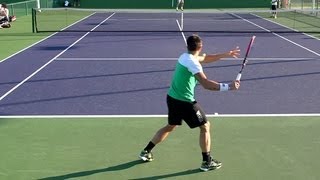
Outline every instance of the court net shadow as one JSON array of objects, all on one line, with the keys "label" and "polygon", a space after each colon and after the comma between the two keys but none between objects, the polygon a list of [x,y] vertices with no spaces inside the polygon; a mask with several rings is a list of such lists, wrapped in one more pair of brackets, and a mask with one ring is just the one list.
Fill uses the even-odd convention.
[{"label": "court net shadow", "polygon": [[41,178],[37,180],[63,180],[73,178],[78,178],[88,176],[95,174],[114,171],[119,171],[131,168],[132,167],[139,164],[143,164],[144,162],[140,160],[135,160],[133,161],[132,161],[117,165],[105,168],[92,170],[75,172],[67,174],[55,176]]}]

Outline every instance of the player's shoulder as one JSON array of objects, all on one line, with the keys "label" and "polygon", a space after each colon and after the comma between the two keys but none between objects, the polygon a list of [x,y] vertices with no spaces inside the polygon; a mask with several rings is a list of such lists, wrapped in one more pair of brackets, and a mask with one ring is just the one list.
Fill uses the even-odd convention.
[{"label": "player's shoulder", "polygon": [[199,61],[196,58],[196,57],[191,54],[187,53],[183,53],[179,58],[178,60],[179,64],[180,64],[188,68],[193,67],[194,67],[197,66],[195,67],[201,66]]},{"label": "player's shoulder", "polygon": [[197,61],[197,60],[192,54],[186,53],[182,53],[184,54],[181,54],[178,60],[179,62],[186,61]]}]

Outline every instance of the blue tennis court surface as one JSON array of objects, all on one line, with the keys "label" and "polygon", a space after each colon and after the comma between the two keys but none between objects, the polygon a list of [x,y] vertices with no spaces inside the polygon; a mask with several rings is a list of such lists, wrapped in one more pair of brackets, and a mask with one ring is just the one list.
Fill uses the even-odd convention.
[{"label": "blue tennis court surface", "polygon": [[[178,56],[185,51],[185,37],[195,32],[181,32],[177,31],[165,32],[167,28],[179,30],[179,22],[159,18],[152,21],[146,19],[135,19],[134,14],[129,17],[125,17],[121,14],[100,13],[91,16],[68,28],[86,30],[88,32],[59,32],[0,63],[0,115],[165,115],[167,111],[165,99]],[[273,33],[269,31],[288,31],[287,28],[262,18],[253,17],[249,15],[233,15],[234,21],[231,25],[218,19],[210,21],[184,21],[183,27],[199,29],[198,34],[204,39],[204,53],[214,53],[223,52],[239,46],[243,57],[252,34],[257,37],[249,58],[249,62],[243,73],[240,91],[220,92],[208,91],[199,86],[196,92],[196,97],[207,113],[212,114],[216,112],[223,114],[318,114],[320,105],[319,97],[320,91],[320,86],[318,82],[320,78],[320,40],[306,34],[290,32],[282,33]],[[235,78],[240,68],[242,57],[237,60],[231,59],[225,59],[215,63],[204,65],[205,72],[209,78],[221,82],[230,82]],[[125,29],[135,25],[145,26],[146,32],[102,32],[103,28],[120,29]],[[240,32],[205,32],[211,29],[217,31],[237,27]],[[241,29],[254,32],[240,33]],[[160,30],[156,32],[147,32],[152,30]]]}]

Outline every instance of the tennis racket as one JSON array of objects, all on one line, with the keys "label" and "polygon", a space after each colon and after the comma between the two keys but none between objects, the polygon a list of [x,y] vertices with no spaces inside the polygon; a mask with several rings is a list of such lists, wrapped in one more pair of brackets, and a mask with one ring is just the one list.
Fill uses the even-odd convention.
[{"label": "tennis racket", "polygon": [[243,61],[242,64],[241,68],[236,78],[236,80],[240,81],[242,74],[242,72],[248,61],[247,62],[247,58],[249,54],[253,44],[256,37],[257,36],[252,36],[249,44],[247,48],[247,50]]}]

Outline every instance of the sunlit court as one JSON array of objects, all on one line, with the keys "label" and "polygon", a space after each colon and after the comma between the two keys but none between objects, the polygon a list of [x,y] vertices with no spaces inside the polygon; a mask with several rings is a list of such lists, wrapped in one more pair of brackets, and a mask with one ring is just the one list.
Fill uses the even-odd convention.
[{"label": "sunlit court", "polygon": [[[2,143],[0,153],[0,179],[217,179],[221,180],[239,179],[244,180],[267,179],[319,179],[320,175],[316,168],[320,166],[318,155],[320,148],[320,139],[317,134],[320,127],[319,94],[320,60],[320,22],[317,1],[280,1],[276,11],[269,10],[272,4],[263,2],[238,2],[232,5],[227,2],[217,2],[185,0],[183,6],[176,8],[176,1],[136,2],[126,1],[122,4],[112,0],[109,4],[83,1],[72,1],[64,7],[65,3],[51,4],[43,0],[8,4],[10,12],[18,14],[17,19],[9,29],[0,29],[1,37],[14,40],[22,49],[11,52],[12,48],[0,46],[8,55],[0,61],[0,139]],[[153,151],[154,159],[151,163],[139,160],[139,154],[157,130],[168,123],[168,111],[166,97],[171,86],[179,56],[187,50],[187,38],[195,34],[201,37],[203,45],[201,53],[206,55],[226,52],[239,47],[240,53],[238,58],[228,57],[212,63],[202,63],[203,71],[208,78],[222,84],[228,84],[238,78],[241,85],[237,91],[208,91],[199,81],[195,89],[195,98],[201,105],[211,124],[211,154],[223,163],[221,168],[206,172],[200,171],[201,153],[199,146],[199,128],[190,129],[185,122],[173,131],[166,140],[156,145]],[[20,13],[24,10],[29,13]]]}]

